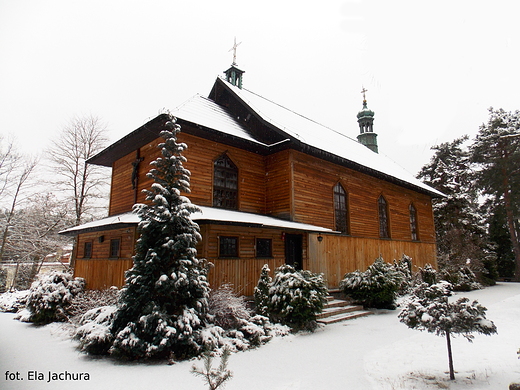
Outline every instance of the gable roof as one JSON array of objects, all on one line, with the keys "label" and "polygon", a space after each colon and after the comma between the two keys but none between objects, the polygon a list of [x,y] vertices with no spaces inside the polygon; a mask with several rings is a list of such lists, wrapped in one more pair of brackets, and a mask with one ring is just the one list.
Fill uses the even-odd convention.
[{"label": "gable roof", "polygon": [[343,161],[344,165],[349,166],[355,169],[397,184],[423,192],[435,197],[444,196],[441,192],[423,183],[397,164],[383,155],[375,153],[357,141],[342,133],[321,124],[280,105],[249,90],[234,86],[222,78],[218,78],[210,95],[215,94],[215,89],[219,86],[223,87],[233,95],[265,124],[274,129],[283,137],[296,141],[302,145],[301,149],[312,154],[319,156],[324,152],[335,160]]},{"label": "gable roof", "polygon": [[[213,98],[207,98],[197,94],[171,112],[181,125],[186,124],[190,125],[189,129],[184,126],[183,131],[216,141],[233,145],[262,154],[269,154],[284,148],[292,148],[333,162],[416,191],[435,197],[443,197],[442,193],[422,182],[387,157],[373,152],[365,146],[342,133],[325,126],[246,89],[241,89],[218,77],[210,94]],[[86,162],[100,165],[109,166],[115,161],[158,137],[163,123],[167,117],[163,113],[108,147]],[[249,121],[248,116],[252,116],[262,125],[260,130],[254,129]],[[223,99],[222,92],[226,95]]]}]

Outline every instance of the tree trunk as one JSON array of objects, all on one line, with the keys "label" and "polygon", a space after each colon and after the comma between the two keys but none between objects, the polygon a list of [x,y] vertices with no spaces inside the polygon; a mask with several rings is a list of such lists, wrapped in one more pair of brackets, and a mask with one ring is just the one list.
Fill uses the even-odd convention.
[{"label": "tree trunk", "polygon": [[447,347],[448,351],[449,367],[450,376],[450,380],[455,380],[454,370],[452,354],[451,341],[450,336],[450,332],[448,331],[446,331]]},{"label": "tree trunk", "polygon": [[504,204],[506,213],[506,217],[511,240],[515,257],[515,281],[520,282],[520,243],[517,236],[515,226],[515,222],[512,203],[511,200],[511,191],[508,176],[506,172],[503,172],[504,176],[503,178],[504,194]]}]

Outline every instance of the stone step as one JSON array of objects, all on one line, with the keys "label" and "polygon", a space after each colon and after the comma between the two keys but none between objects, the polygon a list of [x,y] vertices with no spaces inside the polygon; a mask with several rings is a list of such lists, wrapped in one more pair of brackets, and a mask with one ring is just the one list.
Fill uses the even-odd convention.
[{"label": "stone step", "polygon": [[359,311],[354,311],[346,313],[338,314],[323,318],[317,320],[318,323],[321,323],[326,325],[340,322],[349,320],[366,316],[373,314],[372,312],[368,311],[361,310]]},{"label": "stone step", "polygon": [[339,307],[353,306],[352,305],[352,304],[344,300],[338,299],[334,299],[332,300],[328,300],[326,304],[325,303],[324,308]]},{"label": "stone step", "polygon": [[335,306],[329,307],[325,306],[321,313],[317,315],[317,318],[320,319],[333,316],[336,315],[343,314],[356,311],[362,311],[364,307],[357,305],[349,305],[349,304],[345,302],[345,304],[340,306]]}]

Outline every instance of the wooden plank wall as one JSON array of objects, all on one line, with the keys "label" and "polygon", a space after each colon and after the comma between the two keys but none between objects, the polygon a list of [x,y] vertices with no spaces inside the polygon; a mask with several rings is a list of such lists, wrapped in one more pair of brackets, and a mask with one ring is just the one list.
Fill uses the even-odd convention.
[{"label": "wooden plank wall", "polygon": [[[246,229],[241,227],[220,225],[202,225],[201,230],[203,240],[199,254],[199,258],[205,258],[213,264],[208,275],[208,279],[212,288],[217,288],[223,284],[231,284],[238,293],[248,296],[252,296],[262,268],[264,264],[268,264],[272,275],[275,269],[285,263],[285,246],[282,235],[283,230],[276,229],[250,228]],[[239,258],[224,259],[218,257],[218,236],[239,236]],[[273,247],[273,258],[255,258],[255,246],[256,238],[265,238],[272,239]],[[304,238],[303,243],[303,257],[307,260],[307,235],[302,233]],[[304,259],[304,269],[309,265]]]},{"label": "wooden plank wall", "polygon": [[[134,253],[135,241],[135,228],[125,228],[99,232],[82,234],[78,236],[77,242],[76,263],[74,270],[74,276],[85,278],[88,289],[104,289],[114,286],[121,287],[124,283],[124,275],[125,271],[131,268],[133,264],[132,257]],[[121,239],[120,254],[118,259],[109,258],[110,239]],[[92,241],[93,252],[91,258],[84,258],[84,245],[85,241]],[[103,242],[99,242],[100,236],[103,236]]]},{"label": "wooden plank wall", "polygon": [[433,214],[430,197],[376,178],[297,152],[293,151],[294,199],[294,220],[298,222],[307,223],[334,229],[333,188],[336,183],[340,182],[348,194],[350,230],[352,236],[358,237],[379,238],[379,222],[377,202],[379,196],[383,195],[388,203],[390,226],[390,238],[397,240],[411,240],[409,205],[413,203],[417,211],[417,222],[420,242],[435,243],[435,233],[433,219]]},{"label": "wooden plank wall", "polygon": [[408,241],[384,240],[369,238],[363,238],[335,235],[322,235],[323,239],[320,243],[314,234],[309,237],[309,270],[324,274],[329,288],[337,288],[345,273],[357,270],[364,271],[381,255],[386,262],[391,263],[395,260],[399,260],[404,254],[412,258],[413,271],[417,272],[419,267],[423,267],[428,263],[436,267],[436,243],[425,243]]},{"label": "wooden plank wall", "polygon": [[286,150],[281,152],[268,156],[266,160],[266,213],[279,218],[287,219],[291,219],[291,207],[293,203],[291,193],[292,182],[291,169],[291,150]]},{"label": "wooden plank wall", "polygon": [[[265,213],[266,163],[266,157],[215,142],[210,141],[181,132],[177,141],[187,143],[188,148],[183,154],[188,160],[183,166],[191,172],[191,188],[190,199],[193,203],[203,206],[213,206],[213,164],[215,160],[226,153],[239,169],[239,209],[244,212]],[[135,150],[115,163],[113,167],[112,186],[109,215],[131,211],[134,201],[134,192],[131,181],[133,168],[132,163],[137,155]],[[140,148],[139,154],[143,160],[139,165],[137,199],[137,203],[145,203],[145,196],[141,190],[150,188],[153,181],[145,176],[150,170],[150,163],[160,156],[160,151],[156,146],[163,140],[158,139]]]}]

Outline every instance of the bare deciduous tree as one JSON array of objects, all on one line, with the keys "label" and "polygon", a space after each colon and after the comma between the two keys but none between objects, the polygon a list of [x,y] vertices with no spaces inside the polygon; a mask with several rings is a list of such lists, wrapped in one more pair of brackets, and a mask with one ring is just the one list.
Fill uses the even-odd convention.
[{"label": "bare deciduous tree", "polygon": [[15,147],[14,140],[11,138],[5,140],[3,136],[0,135],[0,198],[5,199],[4,196],[9,189],[12,185],[15,172],[20,163],[22,157],[17,151]]},{"label": "bare deciduous tree", "polygon": [[57,174],[57,183],[61,189],[67,192],[67,197],[74,206],[76,224],[82,223],[86,215],[93,212],[96,199],[105,198],[108,191],[102,191],[107,183],[108,173],[106,168],[84,163],[90,158],[94,156],[104,148],[108,140],[106,127],[98,117],[90,116],[72,118],[68,125],[64,127],[59,136],[48,150],[48,155]]},{"label": "bare deciduous tree", "polygon": [[[5,214],[5,221],[3,221],[2,234],[0,245],[0,259],[3,258],[8,240],[9,232],[11,228],[14,215],[24,186],[27,182],[31,174],[37,166],[38,160],[34,158],[29,158],[24,161],[22,166],[18,166],[10,172],[10,174],[13,185],[11,196],[11,203],[10,207]],[[18,162],[22,161],[20,158]]]}]

